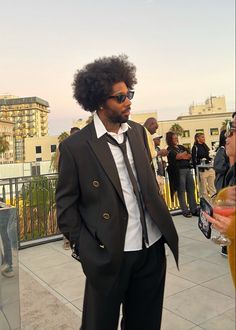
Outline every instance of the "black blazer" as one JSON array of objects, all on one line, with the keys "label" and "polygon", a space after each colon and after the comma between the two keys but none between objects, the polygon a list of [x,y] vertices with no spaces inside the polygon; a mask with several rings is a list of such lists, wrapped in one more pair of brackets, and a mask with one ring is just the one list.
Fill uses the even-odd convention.
[{"label": "black blazer", "polygon": [[[125,237],[128,219],[128,215],[116,166],[105,136],[97,138],[93,121],[80,131],[72,135],[60,144],[59,176],[56,194],[58,225],[62,233],[66,234],[70,240],[78,241],[81,263],[85,274],[88,279],[97,289],[106,290],[112,286],[119,272],[122,262]],[[166,204],[160,194],[153,170],[150,165],[149,149],[145,131],[141,125],[128,120],[130,127],[127,133],[133,156],[139,182],[145,206],[152,219],[156,223],[173,253],[178,265],[178,236]]]}]

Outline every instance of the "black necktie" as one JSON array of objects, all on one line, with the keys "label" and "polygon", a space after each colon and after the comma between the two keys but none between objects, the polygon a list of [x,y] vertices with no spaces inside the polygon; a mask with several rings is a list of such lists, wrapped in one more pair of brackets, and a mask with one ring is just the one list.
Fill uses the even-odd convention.
[{"label": "black necktie", "polygon": [[132,184],[134,193],[136,197],[140,213],[140,219],[142,228],[143,238],[146,243],[149,244],[147,229],[145,218],[145,213],[143,208],[142,197],[138,187],[138,184],[133,172],[128,158],[126,144],[127,139],[127,135],[126,132],[124,135],[124,139],[122,143],[118,143],[111,135],[107,134],[106,133],[106,137],[107,141],[113,145],[117,146],[121,149],[126,167]]}]

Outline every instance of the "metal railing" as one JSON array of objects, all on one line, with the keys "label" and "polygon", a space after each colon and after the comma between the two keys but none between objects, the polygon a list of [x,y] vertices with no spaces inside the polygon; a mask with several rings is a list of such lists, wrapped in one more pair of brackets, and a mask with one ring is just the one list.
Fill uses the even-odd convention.
[{"label": "metal railing", "polygon": [[[49,175],[31,176],[12,178],[0,180],[0,197],[6,203],[16,207],[16,209],[18,220],[18,232],[19,246],[32,245],[40,243],[44,243],[50,240],[60,239],[61,237],[57,224],[56,215],[55,193],[58,175],[56,174],[47,174]],[[165,180],[164,193],[164,198],[169,209],[173,215],[180,213],[180,209],[178,199],[176,193],[173,199],[171,199],[168,175]],[[196,201],[198,201],[198,193],[197,184],[194,176]]]},{"label": "metal railing", "polygon": [[18,238],[21,246],[22,243],[34,240],[51,237],[59,234],[56,218],[55,192],[57,181],[57,175],[53,174],[46,175],[14,178],[0,180],[0,196],[3,200],[3,201],[16,207],[16,209],[18,220]]}]

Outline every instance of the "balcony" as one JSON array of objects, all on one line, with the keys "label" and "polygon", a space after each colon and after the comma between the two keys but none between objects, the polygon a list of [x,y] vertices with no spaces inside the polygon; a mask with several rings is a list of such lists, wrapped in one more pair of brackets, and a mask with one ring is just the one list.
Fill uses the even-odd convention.
[{"label": "balcony", "polygon": [[[170,330],[172,329],[179,330],[195,328],[216,330],[215,323],[222,329],[234,329],[235,308],[234,290],[228,270],[227,260],[219,254],[219,248],[205,239],[197,228],[196,221],[190,221],[180,215],[173,218],[177,230],[180,236],[180,271],[177,271],[171,252],[167,249],[168,253],[167,260],[167,274],[162,329]],[[32,247],[20,251],[20,287],[21,313],[22,329],[64,329],[65,325],[68,329],[77,330],[81,324],[83,295],[85,280],[80,263],[75,261],[71,256],[71,252],[62,249],[62,240],[38,246]]]},{"label": "balcony", "polygon": [[[10,203],[16,206],[18,217],[20,251],[19,256],[21,314],[22,329],[61,329],[68,328],[77,330],[80,326],[82,313],[82,306],[85,278],[82,271],[80,263],[71,258],[71,252],[62,248],[62,241],[56,224],[55,211],[55,190],[57,179],[57,174],[34,177],[25,177],[14,179],[0,180],[0,195]],[[172,254],[167,247],[167,274],[162,329],[169,330],[173,329],[178,330],[198,328],[203,329],[216,330],[216,325],[222,329],[234,329],[235,323],[235,301],[234,290],[228,268],[227,260],[219,254],[220,248],[204,237],[197,226],[197,218],[187,219],[179,214],[177,200],[172,204],[169,199],[168,180],[165,189],[165,198],[173,217],[180,241],[180,271],[177,270]]]}]

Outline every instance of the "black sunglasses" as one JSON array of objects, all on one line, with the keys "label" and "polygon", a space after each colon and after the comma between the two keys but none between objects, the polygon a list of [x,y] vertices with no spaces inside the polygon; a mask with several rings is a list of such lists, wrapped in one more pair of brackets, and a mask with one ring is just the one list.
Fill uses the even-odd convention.
[{"label": "black sunglasses", "polygon": [[111,96],[108,97],[108,99],[112,98],[116,99],[116,100],[119,104],[123,103],[126,99],[127,97],[130,101],[132,99],[134,95],[134,91],[132,90],[130,90],[126,93],[128,94],[122,94]]},{"label": "black sunglasses", "polygon": [[233,126],[233,121],[232,123],[231,121],[227,123],[225,135],[226,138],[231,137],[236,130],[236,127]]}]

